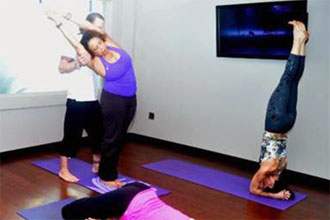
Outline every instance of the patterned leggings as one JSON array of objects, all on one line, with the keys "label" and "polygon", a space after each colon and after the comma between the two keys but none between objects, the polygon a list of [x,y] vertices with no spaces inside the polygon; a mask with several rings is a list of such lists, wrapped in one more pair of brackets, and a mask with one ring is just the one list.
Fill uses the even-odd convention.
[{"label": "patterned leggings", "polygon": [[298,84],[301,77],[303,73],[305,61],[305,56],[301,56],[290,54],[286,66],[286,68],[282,76],[278,85],[272,95],[269,101],[267,109],[265,124],[265,130],[270,132],[279,133],[285,133],[289,131],[294,125],[296,118],[297,111],[296,111],[298,88]]}]

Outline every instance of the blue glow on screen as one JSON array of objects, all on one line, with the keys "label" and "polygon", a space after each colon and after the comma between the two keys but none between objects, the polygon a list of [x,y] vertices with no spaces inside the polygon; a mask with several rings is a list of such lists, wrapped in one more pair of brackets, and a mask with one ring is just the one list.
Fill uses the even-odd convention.
[{"label": "blue glow on screen", "polygon": [[287,23],[291,20],[300,20],[304,21],[307,17],[306,7],[307,9],[306,1],[290,1],[288,2],[264,3],[218,6],[217,9],[217,56],[222,57],[237,57],[258,58],[287,59],[291,49],[293,35],[292,34],[292,27]]},{"label": "blue glow on screen", "polygon": [[229,37],[237,36],[248,37],[267,36],[284,36],[288,33],[284,30],[280,30],[270,31],[269,32],[264,30],[256,30],[246,29],[244,30],[232,29],[230,30],[225,30],[220,33],[222,35],[220,36]]}]

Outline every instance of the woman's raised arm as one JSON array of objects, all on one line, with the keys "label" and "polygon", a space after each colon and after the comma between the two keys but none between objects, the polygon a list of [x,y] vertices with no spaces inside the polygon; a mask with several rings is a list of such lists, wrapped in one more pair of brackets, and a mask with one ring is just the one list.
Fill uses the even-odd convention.
[{"label": "woman's raised arm", "polygon": [[96,26],[90,22],[86,20],[82,21],[79,21],[73,18],[73,16],[69,13],[63,16],[66,20],[70,21],[75,24],[81,29],[85,31],[93,31],[98,33],[102,35],[103,40],[105,40],[106,44],[112,46],[120,48],[119,44],[114,41],[106,32],[104,29]]},{"label": "woman's raised arm", "polygon": [[49,11],[48,11],[45,13],[47,18],[54,22],[56,26],[61,32],[63,35],[73,47],[78,54],[81,54],[88,53],[80,42],[74,37],[63,23],[61,17],[61,16],[56,13]]}]

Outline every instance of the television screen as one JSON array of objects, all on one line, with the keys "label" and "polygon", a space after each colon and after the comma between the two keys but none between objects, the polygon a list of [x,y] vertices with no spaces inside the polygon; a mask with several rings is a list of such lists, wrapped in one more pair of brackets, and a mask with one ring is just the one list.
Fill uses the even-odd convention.
[{"label": "television screen", "polygon": [[300,20],[307,23],[307,3],[305,0],[301,1],[292,1],[265,3],[263,3],[216,6],[217,22],[217,57],[235,57],[256,58],[279,59],[287,59],[291,49],[293,36],[292,31],[292,26],[287,24],[291,20]]}]

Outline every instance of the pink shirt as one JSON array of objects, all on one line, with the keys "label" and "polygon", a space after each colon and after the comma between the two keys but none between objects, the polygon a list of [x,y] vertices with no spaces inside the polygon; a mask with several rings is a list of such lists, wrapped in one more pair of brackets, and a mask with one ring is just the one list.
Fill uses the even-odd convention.
[{"label": "pink shirt", "polygon": [[151,188],[143,191],[137,194],[130,203],[127,209],[124,214],[119,220],[189,220],[190,218],[179,211],[167,205],[157,197],[156,190]]}]

